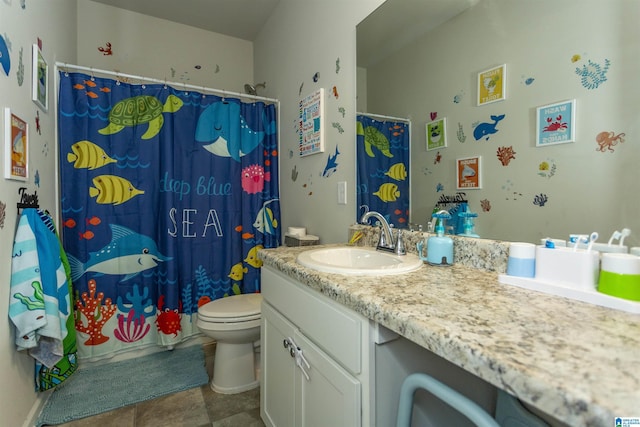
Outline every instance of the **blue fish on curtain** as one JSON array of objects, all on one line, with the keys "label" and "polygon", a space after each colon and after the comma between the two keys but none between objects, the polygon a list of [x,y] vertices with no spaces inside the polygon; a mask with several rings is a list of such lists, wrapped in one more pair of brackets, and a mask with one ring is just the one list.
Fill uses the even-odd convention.
[{"label": "blue fish on curtain", "polygon": [[410,128],[408,123],[388,120],[380,120],[364,115],[358,115],[356,124],[357,154],[357,211],[358,218],[368,211],[376,211],[382,214],[388,222],[399,228],[407,228],[409,216],[409,192]]},{"label": "blue fish on curtain", "polygon": [[277,115],[276,106],[262,102],[247,103],[192,91],[179,90],[163,84],[131,84],[107,78],[98,78],[79,73],[60,72],[59,141],[63,242],[70,263],[79,356],[89,358],[149,345],[172,345],[199,332],[192,317],[201,304],[233,294],[260,292],[260,261],[256,252],[262,248],[277,247],[281,239],[278,164]]}]

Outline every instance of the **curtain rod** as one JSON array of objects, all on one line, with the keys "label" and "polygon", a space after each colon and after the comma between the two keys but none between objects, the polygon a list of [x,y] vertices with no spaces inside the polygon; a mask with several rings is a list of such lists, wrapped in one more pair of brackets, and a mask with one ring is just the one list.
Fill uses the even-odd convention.
[{"label": "curtain rod", "polygon": [[94,68],[59,62],[55,62],[56,67],[64,70],[69,69],[80,71],[84,71],[92,74],[96,73],[111,76],[118,78],[124,78],[152,83],[164,84],[169,85],[175,88],[182,88],[197,91],[202,91],[220,95],[223,97],[236,97],[279,104],[279,100],[275,99],[229,91],[224,90],[192,85],[180,82],[174,82],[152,78],[104,70]]},{"label": "curtain rod", "polygon": [[409,123],[411,123],[411,119],[396,117],[383,115],[366,113],[358,112],[356,112],[356,115],[362,115],[373,118],[386,119],[390,120],[401,121]]}]

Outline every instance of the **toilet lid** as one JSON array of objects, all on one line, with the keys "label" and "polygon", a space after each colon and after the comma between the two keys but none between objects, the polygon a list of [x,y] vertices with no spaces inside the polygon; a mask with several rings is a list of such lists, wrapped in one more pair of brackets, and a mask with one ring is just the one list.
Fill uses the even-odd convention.
[{"label": "toilet lid", "polygon": [[247,294],[235,295],[215,300],[201,306],[198,310],[198,315],[201,317],[216,319],[260,318],[262,295],[258,293],[253,294]]}]

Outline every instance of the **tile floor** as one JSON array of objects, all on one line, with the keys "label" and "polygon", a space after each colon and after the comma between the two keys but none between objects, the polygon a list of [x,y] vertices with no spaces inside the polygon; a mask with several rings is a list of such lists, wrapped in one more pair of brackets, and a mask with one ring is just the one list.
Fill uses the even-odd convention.
[{"label": "tile floor", "polygon": [[[59,425],[65,427],[196,427],[265,427],[260,418],[259,395],[259,388],[235,395],[224,395],[213,392],[208,384],[200,387],[161,397],[154,400],[139,403],[94,416]],[[210,376],[213,368],[213,356],[215,349],[215,345],[206,345],[205,352],[207,370]]]}]

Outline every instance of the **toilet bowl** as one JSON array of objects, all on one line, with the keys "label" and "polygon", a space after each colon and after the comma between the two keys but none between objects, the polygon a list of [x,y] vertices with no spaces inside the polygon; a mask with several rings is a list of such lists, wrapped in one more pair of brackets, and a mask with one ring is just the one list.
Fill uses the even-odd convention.
[{"label": "toilet bowl", "polygon": [[216,349],[214,357],[214,367],[210,385],[215,392],[226,394],[235,394],[258,387],[259,383],[255,367],[254,342],[259,340],[260,336],[261,308],[262,294],[243,294],[218,299],[203,305],[198,310],[198,317],[196,325],[203,334],[216,340]]}]

